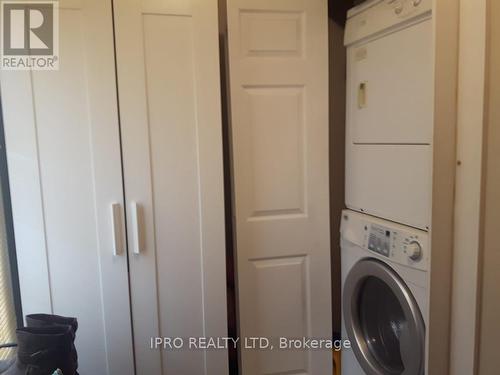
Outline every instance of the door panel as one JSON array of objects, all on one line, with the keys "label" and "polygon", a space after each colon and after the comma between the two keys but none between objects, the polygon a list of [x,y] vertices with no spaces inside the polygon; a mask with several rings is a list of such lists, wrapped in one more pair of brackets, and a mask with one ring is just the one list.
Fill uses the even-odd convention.
[{"label": "door panel", "polygon": [[[308,336],[308,322],[310,318],[310,309],[307,302],[310,297],[308,287],[308,276],[309,266],[306,256],[298,256],[273,259],[264,259],[251,261],[253,268],[249,275],[255,283],[252,296],[243,296],[253,300],[248,314],[253,317],[252,322],[247,322],[257,337],[269,337],[270,332],[275,337],[282,337],[299,338]],[[298,350],[280,350],[275,352],[264,351],[259,354],[260,368],[260,373],[268,374],[285,373],[308,373],[308,361],[307,354]],[[285,284],[287,292],[283,294],[282,289]]]},{"label": "door panel", "polygon": [[250,163],[253,167],[252,184],[254,194],[250,217],[257,220],[263,217],[282,214],[300,214],[304,212],[304,179],[303,174],[304,168],[303,141],[303,87],[270,87],[250,88],[245,89],[248,114],[248,127],[247,131],[248,147],[252,150]]},{"label": "door panel", "polygon": [[223,350],[208,351],[183,349],[172,351],[150,349],[151,337],[193,337],[227,336],[222,161],[222,140],[218,56],[217,1],[115,1],[115,8],[118,72],[126,196],[128,208],[137,205],[137,210],[127,210],[128,223],[137,223],[137,228],[129,231],[129,242],[138,246],[129,248],[133,320],[137,374],[227,374],[227,352]]},{"label": "door panel", "polygon": [[[117,256],[113,256],[113,236],[110,204],[117,203],[123,208],[123,198],[111,16],[111,3],[98,0],[70,1],[61,0],[60,5],[60,69],[56,71],[2,71],[1,82],[7,152],[23,310],[24,314],[44,312],[78,317],[79,326],[76,344],[79,355],[80,374],[133,374],[132,340],[128,288],[127,261],[123,247]],[[122,215],[118,219],[117,228],[121,232],[124,224]]]},{"label": "door panel", "polygon": [[[328,97],[327,12],[326,1],[284,1],[228,0],[228,26],[231,93],[233,170],[234,175],[240,334],[241,338],[254,336],[295,338],[300,337],[331,338],[331,308],[328,179]],[[298,351],[278,350],[275,345],[274,351],[241,350],[242,374],[267,374],[282,373],[319,374],[331,373],[331,353],[327,351]]]}]

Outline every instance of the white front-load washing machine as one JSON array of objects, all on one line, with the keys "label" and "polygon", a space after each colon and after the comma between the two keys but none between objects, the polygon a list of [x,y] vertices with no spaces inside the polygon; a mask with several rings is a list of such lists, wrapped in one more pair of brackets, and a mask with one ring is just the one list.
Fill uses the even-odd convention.
[{"label": "white front-load washing machine", "polygon": [[342,348],[342,375],[425,375],[426,351],[426,332],[428,297],[428,281],[429,240],[427,232],[398,224],[349,210],[345,210],[342,215],[341,234],[342,278],[342,339],[350,341],[351,348]]}]

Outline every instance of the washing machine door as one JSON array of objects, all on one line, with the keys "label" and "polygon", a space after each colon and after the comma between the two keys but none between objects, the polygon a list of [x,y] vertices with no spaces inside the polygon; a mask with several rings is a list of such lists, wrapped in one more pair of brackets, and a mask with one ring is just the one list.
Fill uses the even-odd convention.
[{"label": "washing machine door", "polygon": [[355,264],[346,278],[343,291],[343,308],[345,327],[353,350],[360,365],[368,375],[424,375],[425,353],[425,325],[418,305],[405,283],[389,266],[375,259],[364,259]]}]

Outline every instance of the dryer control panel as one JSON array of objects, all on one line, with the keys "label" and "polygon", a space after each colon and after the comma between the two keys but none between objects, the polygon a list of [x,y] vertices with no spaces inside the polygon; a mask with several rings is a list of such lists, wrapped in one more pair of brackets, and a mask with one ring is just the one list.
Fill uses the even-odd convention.
[{"label": "dryer control panel", "polygon": [[394,31],[394,27],[403,27],[407,26],[407,22],[416,22],[419,18],[431,16],[433,5],[433,0],[374,0],[367,1],[349,10],[345,31],[345,38],[344,42],[346,46],[354,44],[364,39],[377,34]]},{"label": "dryer control panel", "polygon": [[427,270],[429,255],[428,232],[377,218],[364,214],[348,210],[343,212],[342,229],[342,238],[363,248],[374,255],[390,259],[393,262],[421,270]]},{"label": "dryer control panel", "polygon": [[385,0],[385,3],[392,8],[395,15],[401,18],[404,18],[412,15],[420,10],[420,6],[421,7],[425,6],[422,4],[423,0]]}]

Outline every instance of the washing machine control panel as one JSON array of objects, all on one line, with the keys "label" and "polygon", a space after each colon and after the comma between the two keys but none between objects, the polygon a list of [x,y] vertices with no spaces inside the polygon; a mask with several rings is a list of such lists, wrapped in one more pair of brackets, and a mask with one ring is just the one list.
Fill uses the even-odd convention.
[{"label": "washing machine control panel", "polygon": [[427,258],[426,249],[427,233],[416,230],[407,230],[401,228],[385,226],[379,224],[371,223],[365,226],[365,247],[369,250],[379,255],[390,259],[395,262],[413,267],[414,268],[423,269],[427,269]]},{"label": "washing machine control panel", "polygon": [[427,271],[429,266],[430,252],[429,232],[364,214],[350,210],[344,210],[342,215],[341,234],[341,239],[345,246],[353,245],[364,250],[367,255],[420,270]]},{"label": "washing machine control panel", "polygon": [[391,244],[391,231],[383,227],[378,225],[372,224],[370,230],[368,240],[368,249],[375,252],[388,257],[390,256]]}]

